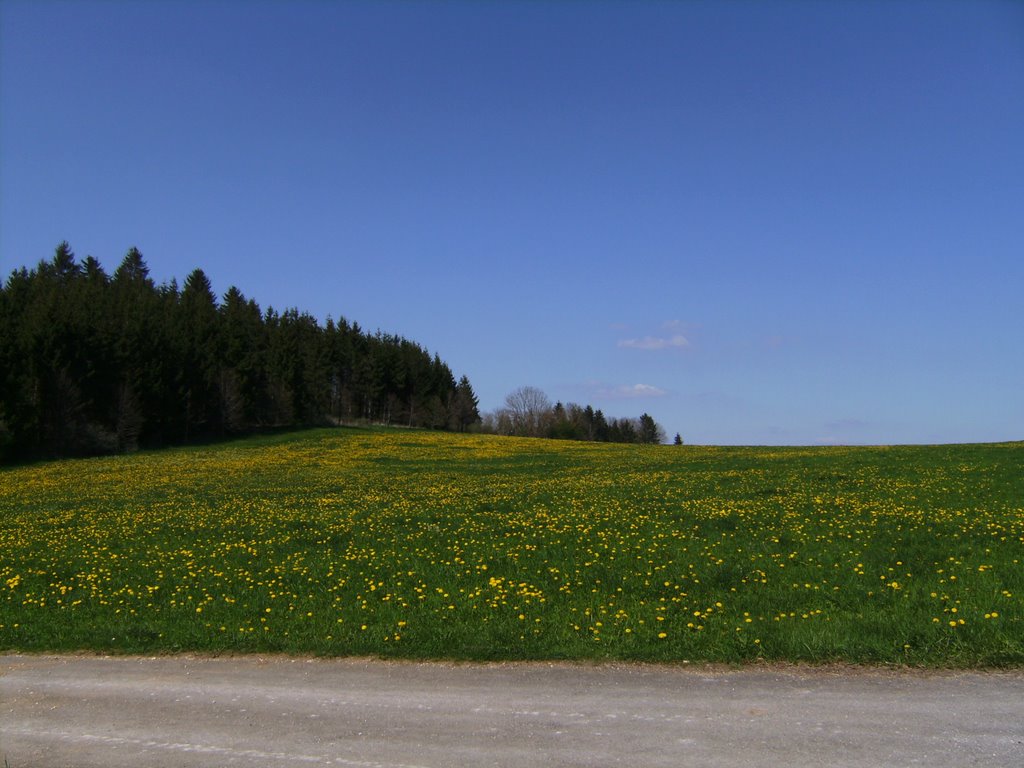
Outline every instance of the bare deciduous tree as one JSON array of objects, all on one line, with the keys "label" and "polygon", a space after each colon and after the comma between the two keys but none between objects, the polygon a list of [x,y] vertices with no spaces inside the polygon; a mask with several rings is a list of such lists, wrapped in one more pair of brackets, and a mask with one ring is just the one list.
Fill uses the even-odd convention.
[{"label": "bare deciduous tree", "polygon": [[506,395],[505,402],[513,434],[525,436],[541,436],[548,416],[552,408],[550,400],[542,390],[531,386],[523,386]]}]

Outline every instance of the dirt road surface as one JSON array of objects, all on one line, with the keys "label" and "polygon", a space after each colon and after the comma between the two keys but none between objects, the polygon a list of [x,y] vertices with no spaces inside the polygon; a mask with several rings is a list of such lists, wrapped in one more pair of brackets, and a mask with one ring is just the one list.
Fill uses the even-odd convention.
[{"label": "dirt road surface", "polygon": [[510,664],[488,665],[270,658],[36,656],[0,655],[0,758],[12,768],[74,768],[259,766],[265,768],[340,766],[347,768],[457,768],[461,766],[658,766],[715,768],[746,766],[929,766],[1024,766],[1024,671],[996,673],[907,673],[842,669],[758,668],[738,670],[637,665]]}]

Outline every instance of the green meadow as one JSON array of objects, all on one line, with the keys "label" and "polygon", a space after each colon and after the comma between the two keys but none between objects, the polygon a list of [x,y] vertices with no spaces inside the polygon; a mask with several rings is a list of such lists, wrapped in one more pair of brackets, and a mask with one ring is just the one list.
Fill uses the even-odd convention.
[{"label": "green meadow", "polygon": [[766,448],[613,445],[394,430],[331,429],[108,458],[62,461],[0,470],[0,649],[23,651],[266,653],[461,659],[609,659],[669,662],[840,662],[941,667],[1020,666],[1024,658],[1024,443],[896,447]]}]

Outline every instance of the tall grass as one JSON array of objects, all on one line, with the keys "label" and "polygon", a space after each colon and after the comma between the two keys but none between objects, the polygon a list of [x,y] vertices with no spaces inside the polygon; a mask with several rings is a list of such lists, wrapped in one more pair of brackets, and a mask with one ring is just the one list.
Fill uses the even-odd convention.
[{"label": "tall grass", "polygon": [[0,648],[26,650],[269,652],[473,659],[620,659],[742,662],[755,659],[955,666],[1020,665],[1024,657],[1024,444],[873,448],[724,448],[602,445],[385,430],[326,430],[263,438],[217,446],[22,467],[0,471]]}]

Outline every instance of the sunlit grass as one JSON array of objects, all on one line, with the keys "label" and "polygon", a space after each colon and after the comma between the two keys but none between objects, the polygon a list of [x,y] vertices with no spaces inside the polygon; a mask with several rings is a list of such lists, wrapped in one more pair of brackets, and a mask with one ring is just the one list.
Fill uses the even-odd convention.
[{"label": "sunlit grass", "polygon": [[1022,664],[1024,658],[1024,444],[924,447],[787,449],[618,446],[402,431],[332,430],[123,457],[44,464],[0,471],[0,649],[49,650],[269,652],[482,659],[537,658],[743,661],[752,659],[862,662],[957,666]]}]

